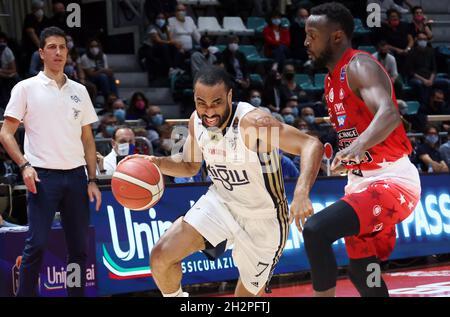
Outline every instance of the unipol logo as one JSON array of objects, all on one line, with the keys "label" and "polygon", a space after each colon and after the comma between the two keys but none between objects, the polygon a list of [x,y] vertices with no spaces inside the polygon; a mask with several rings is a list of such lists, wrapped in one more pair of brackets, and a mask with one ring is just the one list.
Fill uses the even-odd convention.
[{"label": "unipol logo", "polygon": [[[172,222],[156,220],[156,211],[152,207],[148,212],[149,220],[143,221],[133,221],[130,209],[126,208],[121,209],[117,213],[112,206],[107,206],[107,210],[113,250],[108,249],[105,244],[102,245],[103,257],[103,263],[109,271],[110,278],[115,279],[128,279],[146,277],[151,277],[151,270],[148,264],[148,260],[151,250],[164,232],[171,226]],[[118,228],[117,223],[124,224],[125,228]],[[136,263],[143,264],[142,266],[137,266]]]}]

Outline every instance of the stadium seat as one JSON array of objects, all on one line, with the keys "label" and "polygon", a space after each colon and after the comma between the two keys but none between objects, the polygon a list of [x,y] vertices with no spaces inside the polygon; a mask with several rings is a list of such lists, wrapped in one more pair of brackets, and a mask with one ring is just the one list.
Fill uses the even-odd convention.
[{"label": "stadium seat", "polygon": [[250,84],[251,86],[262,87],[264,83],[262,78],[259,74],[255,73],[253,73],[249,75],[250,80]]},{"label": "stadium seat", "polygon": [[220,5],[220,4],[219,0],[199,0],[195,1],[198,2],[198,5],[203,6],[216,6]]},{"label": "stadium seat", "polygon": [[295,74],[294,79],[297,85],[301,87],[303,89],[311,88],[313,85],[309,75],[305,74],[301,73],[303,74]]},{"label": "stadium seat", "polygon": [[359,36],[366,35],[370,34],[370,30],[367,29],[363,24],[360,18],[354,18],[354,22],[355,26],[354,31],[355,35]]},{"label": "stadium seat", "polygon": [[247,22],[247,27],[248,29],[252,29],[254,30],[256,34],[261,34],[267,23],[265,19],[261,17],[248,17]]},{"label": "stadium seat", "polygon": [[289,28],[290,26],[290,22],[288,18],[284,17],[281,19],[281,23],[280,26],[284,28]]},{"label": "stadium seat", "polygon": [[244,24],[241,18],[239,17],[229,17],[229,16],[223,18],[223,29],[232,34],[234,34],[242,36],[246,36],[253,35],[255,31],[252,29],[248,29]]},{"label": "stadium seat", "polygon": [[324,81],[327,74],[325,73],[319,73],[314,75],[314,86],[317,88],[324,89]]},{"label": "stadium seat", "polygon": [[273,61],[271,59],[267,58],[261,56],[254,45],[240,45],[239,47],[239,51],[241,51],[245,55],[247,59],[250,64],[261,63]]},{"label": "stadium seat", "polygon": [[205,34],[216,36],[224,35],[228,34],[228,32],[222,28],[216,18],[217,17],[199,17],[198,20],[198,30],[202,35]]},{"label": "stadium seat", "polygon": [[356,49],[360,50],[365,51],[371,54],[375,53],[376,51],[376,47],[374,46],[358,46],[358,48]]},{"label": "stadium seat", "polygon": [[409,115],[413,115],[417,114],[420,106],[420,103],[416,101],[406,101],[407,106],[408,104],[407,113]]}]

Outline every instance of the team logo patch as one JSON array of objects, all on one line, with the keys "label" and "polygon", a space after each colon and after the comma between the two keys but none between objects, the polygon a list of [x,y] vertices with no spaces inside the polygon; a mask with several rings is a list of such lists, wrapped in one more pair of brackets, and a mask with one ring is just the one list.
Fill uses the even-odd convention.
[{"label": "team logo patch", "polygon": [[381,231],[383,227],[383,223],[378,223],[380,224],[375,225],[373,231],[371,232],[376,232]]},{"label": "team logo patch", "polygon": [[334,105],[334,108],[337,115],[345,113],[345,111],[344,104],[342,103],[338,103]]},{"label": "team logo patch", "polygon": [[373,209],[373,215],[375,216],[379,216],[381,213],[382,209],[379,205],[375,205]]},{"label": "team logo patch", "polygon": [[81,112],[82,111],[75,108],[72,108],[73,112],[73,116],[75,120],[77,120],[79,116],[79,115]]},{"label": "team logo patch", "polygon": [[74,95],[70,97],[72,98],[71,99],[76,103],[82,102],[81,101],[78,96]]},{"label": "team logo patch", "polygon": [[332,87],[329,93],[329,96],[328,97],[330,102],[333,102],[334,100],[334,90]]},{"label": "team logo patch", "polygon": [[344,96],[344,91],[341,87],[339,95],[340,100],[343,100],[345,95]]},{"label": "team logo patch", "polygon": [[339,127],[343,127],[345,124],[346,115],[341,115],[343,116],[338,116],[337,118]]},{"label": "team logo patch", "polygon": [[342,67],[340,73],[340,80],[342,83],[345,79],[346,71],[345,69],[346,65]]}]

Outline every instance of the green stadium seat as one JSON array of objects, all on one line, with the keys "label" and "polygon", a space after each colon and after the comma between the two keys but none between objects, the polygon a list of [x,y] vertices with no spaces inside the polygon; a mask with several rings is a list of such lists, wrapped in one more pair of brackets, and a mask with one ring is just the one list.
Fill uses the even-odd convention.
[{"label": "green stadium seat", "polygon": [[354,31],[355,35],[366,35],[370,34],[370,30],[367,29],[363,24],[360,18],[354,18],[354,22],[355,26]]},{"label": "green stadium seat", "polygon": [[258,63],[262,63],[272,61],[271,59],[267,58],[261,56],[254,45],[240,45],[239,47],[239,51],[241,51],[246,57],[249,62],[249,63],[253,64]]},{"label": "green stadium seat", "polygon": [[263,86],[263,81],[262,77],[258,74],[257,73],[253,73],[249,75],[250,81],[251,86]]},{"label": "green stadium seat", "polygon": [[365,51],[371,54],[375,53],[376,51],[376,47],[374,46],[358,46],[358,48],[356,49],[360,50]]},{"label": "green stadium seat", "polygon": [[309,88],[313,86],[310,78],[309,75],[302,73],[298,74],[295,74],[294,79],[297,85],[301,87],[303,89]]},{"label": "green stadium seat", "polygon": [[254,29],[255,31],[255,33],[262,33],[263,30],[267,24],[266,20],[264,18],[260,17],[248,17],[247,22],[247,28],[250,29]]},{"label": "green stadium seat", "polygon": [[413,115],[417,114],[420,106],[420,103],[416,101],[406,101],[407,106],[408,104],[407,113],[409,115]]},{"label": "green stadium seat", "polygon": [[324,89],[324,81],[327,74],[325,73],[319,73],[314,75],[314,86],[317,88]]}]

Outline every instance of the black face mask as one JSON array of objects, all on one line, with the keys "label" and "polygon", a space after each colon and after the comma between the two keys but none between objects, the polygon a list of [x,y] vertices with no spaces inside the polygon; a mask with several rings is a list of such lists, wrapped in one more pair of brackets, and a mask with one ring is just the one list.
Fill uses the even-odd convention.
[{"label": "black face mask", "polygon": [[202,49],[208,49],[210,46],[210,42],[208,41],[203,41],[205,42],[201,42],[201,44],[200,44]]},{"label": "black face mask", "polygon": [[380,55],[378,56],[384,59],[387,55],[387,53],[385,53],[379,52],[378,54]]},{"label": "black face mask", "polygon": [[293,79],[295,74],[293,73],[285,73],[284,75],[285,79],[289,81]]}]

